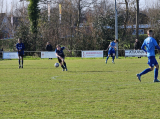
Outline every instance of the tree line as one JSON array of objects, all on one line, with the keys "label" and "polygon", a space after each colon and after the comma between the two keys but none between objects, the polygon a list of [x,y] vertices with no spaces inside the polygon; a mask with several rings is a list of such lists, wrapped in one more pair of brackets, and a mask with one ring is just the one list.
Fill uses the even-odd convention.
[{"label": "tree line", "polygon": [[[21,37],[26,46],[26,50],[31,51],[36,51],[45,50],[45,46],[47,41],[51,43],[54,48],[58,44],[65,46],[72,50],[103,50],[107,49],[108,45],[109,45],[110,41],[114,40],[115,36],[115,12],[114,3],[111,3],[110,0],[101,0],[103,1],[96,0],[92,0],[88,1],[84,0],[61,0],[63,1],[56,0],[52,0],[48,3],[47,0],[29,0],[29,5],[25,7],[24,12],[22,7],[15,10],[13,15],[21,18],[19,22],[19,26],[16,30],[15,37],[15,42],[18,37]],[[133,44],[136,38],[136,35],[132,35],[133,31],[137,28],[132,27],[136,24],[136,17],[138,5],[135,3],[139,0],[123,0],[123,4],[118,4],[118,27],[119,49],[133,49]],[[160,29],[159,25],[160,21],[159,14],[160,8],[155,5],[155,6],[148,8],[143,9],[139,8],[138,24],[150,24],[152,29],[154,30],[154,36],[158,41],[160,38]],[[147,36],[145,35],[140,35],[138,40],[142,43]],[[59,4],[61,4],[61,18],[60,22],[60,17]],[[50,17],[48,14],[48,5],[50,8]],[[133,26],[129,29],[128,26]]]}]

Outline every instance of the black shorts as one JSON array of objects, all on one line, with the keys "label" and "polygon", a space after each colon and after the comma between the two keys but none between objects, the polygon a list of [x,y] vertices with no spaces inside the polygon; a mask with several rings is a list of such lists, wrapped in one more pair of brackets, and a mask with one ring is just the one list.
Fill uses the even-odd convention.
[{"label": "black shorts", "polygon": [[18,57],[19,56],[23,57],[23,53],[18,53]]},{"label": "black shorts", "polygon": [[[62,61],[58,56],[58,60],[60,64]],[[64,59],[65,59],[65,56],[62,57],[63,56],[60,56]]]}]

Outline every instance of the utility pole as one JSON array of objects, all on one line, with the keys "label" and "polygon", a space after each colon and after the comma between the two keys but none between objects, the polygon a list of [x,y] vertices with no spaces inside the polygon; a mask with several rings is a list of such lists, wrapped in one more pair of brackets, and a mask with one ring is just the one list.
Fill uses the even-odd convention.
[{"label": "utility pole", "polygon": [[50,21],[50,4],[47,0],[48,10],[48,21]]},{"label": "utility pole", "polygon": [[[118,39],[118,24],[117,11],[116,4],[116,0],[115,1],[115,39],[119,40]],[[117,47],[116,54],[116,58],[118,58],[118,43],[117,41],[116,46]]]},{"label": "utility pole", "polygon": [[14,37],[14,32],[13,19],[13,5],[11,1],[11,25],[12,37]]},{"label": "utility pole", "polygon": [[139,39],[139,0],[136,0],[137,7],[136,14],[136,39]]}]

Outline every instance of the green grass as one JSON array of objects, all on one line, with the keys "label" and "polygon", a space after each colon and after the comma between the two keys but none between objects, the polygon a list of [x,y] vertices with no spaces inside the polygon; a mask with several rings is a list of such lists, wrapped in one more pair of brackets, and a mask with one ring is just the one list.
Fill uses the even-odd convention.
[{"label": "green grass", "polygon": [[[136,79],[136,74],[142,71],[148,67],[147,62],[147,58],[142,58],[140,59],[136,58],[116,59],[114,64],[111,63],[111,58],[109,59],[108,64],[105,64],[105,59],[75,59],[70,58],[66,60],[68,67],[69,72],[62,72],[61,67],[57,68],[54,67],[54,63],[57,62],[57,59],[49,60],[24,60],[24,69],[18,69],[18,60],[6,60],[0,61],[0,119],[19,119],[21,118],[28,119],[94,119],[147,119],[160,118],[160,90],[160,83],[153,83],[154,72],[151,72],[143,76],[142,77],[142,82],[139,82],[137,78]],[[159,63],[159,59],[157,58],[157,59]]]}]

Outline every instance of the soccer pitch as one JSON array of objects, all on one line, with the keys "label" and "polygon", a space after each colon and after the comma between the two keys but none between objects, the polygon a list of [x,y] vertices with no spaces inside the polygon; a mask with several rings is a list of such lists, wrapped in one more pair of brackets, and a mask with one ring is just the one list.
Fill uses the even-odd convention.
[{"label": "soccer pitch", "polygon": [[[26,119],[97,119],[121,119],[132,118],[143,119],[147,119],[160,118],[160,93],[159,91],[160,87],[160,83],[153,83],[154,71],[153,71],[141,77],[142,83],[137,79],[136,74],[141,72],[146,68],[148,68],[147,62],[147,58],[143,58],[139,59],[137,58],[115,59],[115,64],[111,64],[111,58],[109,59],[107,64],[105,64],[105,59],[71,59],[65,59],[69,70],[63,72],[61,67],[57,68],[54,67],[54,63],[56,63],[58,59],[48,60],[49,59],[41,60],[24,60],[24,69],[18,69],[18,60],[6,60],[0,61],[0,119],[6,119],[10,118],[17,119],[21,118]],[[159,61],[158,57],[157,59],[158,63]]]}]

